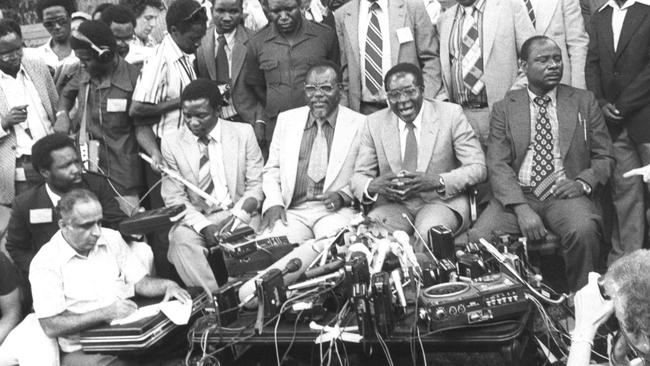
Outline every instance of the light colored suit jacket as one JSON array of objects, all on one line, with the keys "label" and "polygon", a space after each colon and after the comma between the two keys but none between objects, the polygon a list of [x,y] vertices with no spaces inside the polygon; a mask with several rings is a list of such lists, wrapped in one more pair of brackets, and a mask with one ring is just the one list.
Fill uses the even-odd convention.
[{"label": "light colored suit jacket", "polygon": [[[609,179],[614,165],[611,139],[606,129],[604,119],[594,96],[591,92],[559,84],[557,91],[557,113],[560,151],[566,176],[569,180],[579,178],[590,185],[595,190]],[[527,203],[517,177],[530,143],[531,128],[529,95],[525,89],[509,92],[503,100],[495,104],[490,121],[490,135],[488,140],[487,159],[490,181],[494,196],[503,206]]]},{"label": "light colored suit jacket", "polygon": [[[433,175],[440,175],[445,183],[445,195],[441,196],[435,192],[420,193],[420,197],[426,202],[444,204],[462,216],[464,225],[469,222],[469,202],[465,191],[467,187],[484,181],[487,173],[484,155],[474,131],[464,115],[460,106],[451,103],[425,100],[422,106],[423,110],[422,128],[418,150],[417,171]],[[388,108],[369,115],[361,134],[359,153],[352,182],[352,192],[360,200],[364,200],[364,193],[367,183],[375,177],[390,173],[398,174],[402,169],[398,117]],[[382,197],[379,197],[378,204],[382,204]]]},{"label": "light colored suit jacket", "polygon": [[[234,37],[234,44],[232,49],[230,74],[231,78],[231,93],[234,107],[241,118],[246,122],[253,123],[256,117],[256,109],[259,103],[251,102],[255,98],[251,98],[250,93],[242,75],[247,51],[247,43],[250,35],[250,31],[240,24],[236,29]],[[209,78],[213,80],[217,80],[215,41],[215,26],[211,25],[207,30],[196,53],[198,77]],[[260,105],[259,113],[263,112]]]},{"label": "light colored suit jacket", "polygon": [[[279,114],[269,153],[269,158],[264,168],[263,181],[263,189],[266,197],[263,206],[263,212],[271,207],[279,205],[285,208],[290,208],[295,187],[300,147],[305,126],[309,113],[309,107],[305,106],[289,110]],[[353,197],[349,186],[359,148],[359,133],[367,117],[343,106],[339,107],[323,191],[342,191]]]},{"label": "light colored suit jacket", "polygon": [[584,70],[589,38],[585,29],[584,21],[581,12],[579,0],[541,0],[534,3],[534,12],[536,20],[535,26],[537,34],[544,35],[552,39],[557,43],[561,50],[564,68],[562,83],[581,89],[586,89]]},{"label": "light colored suit jacket", "polygon": [[[7,131],[0,129],[0,204],[5,205],[10,205],[15,197],[15,186],[14,186],[16,154],[16,137],[12,127]],[[55,111],[58,101],[58,97],[54,83],[48,68],[43,61],[23,56],[22,61],[22,65],[31,79],[38,93],[43,106],[47,114],[50,123],[53,125],[55,121]],[[0,114],[5,114],[10,109],[4,91],[0,87]]]},{"label": "light colored suit jacket", "polygon": [[[391,55],[391,66],[404,62],[415,64],[422,68],[424,79],[425,97],[432,99],[442,92],[442,86],[440,72],[439,45],[436,29],[430,21],[422,0],[388,0],[388,8]],[[359,110],[361,98],[361,84],[360,63],[359,26],[359,1],[367,0],[353,0],[334,11],[337,35],[341,51],[341,65],[343,85],[348,94],[343,93],[342,103],[354,110]],[[397,29],[408,28],[412,35],[413,40],[400,44],[397,35]]]},{"label": "light colored suit jacket", "polygon": [[[519,52],[525,40],[535,35],[535,31],[529,18],[523,0],[486,0],[484,10],[482,26],[483,34],[483,53],[484,73],[480,79],[485,83],[489,106],[503,98],[506,92],[516,83],[523,85],[525,78],[522,73],[518,76],[518,64]],[[458,7],[458,3],[441,14],[440,27],[440,57],[443,80],[447,95],[451,96],[451,60],[449,47],[452,28]]]},{"label": "light colored suit jacket", "polygon": [[[262,187],[262,177],[263,159],[251,125],[221,120],[214,128],[221,128],[221,139],[223,155],[223,162],[227,187],[235,208],[240,208],[246,198],[252,197],[261,202],[263,198]],[[197,139],[188,128],[184,126],[178,130],[164,136],[161,143],[161,147],[163,158],[170,168],[195,185],[199,185],[198,179],[200,155]],[[182,183],[170,178],[164,178],[162,183],[161,194],[166,206],[186,204],[187,210],[182,223],[192,227],[200,227],[211,223],[205,217],[201,211],[206,207],[205,200],[185,187]]]}]

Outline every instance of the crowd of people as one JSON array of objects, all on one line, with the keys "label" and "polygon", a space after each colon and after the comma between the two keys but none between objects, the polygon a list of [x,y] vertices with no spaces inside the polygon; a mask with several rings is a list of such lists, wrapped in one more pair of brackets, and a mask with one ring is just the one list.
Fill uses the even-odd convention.
[{"label": "crowd of people", "polygon": [[[507,233],[542,242],[551,232],[558,238],[565,261],[567,285],[572,294],[589,283],[589,273],[600,269],[601,256],[610,264],[642,247],[648,241],[647,188],[641,177],[650,161],[650,130],[643,124],[650,119],[650,4],[642,0],[369,0],[330,1],[324,0],[171,0],[120,0],[118,4],[101,4],[92,15],[77,12],[71,0],[38,0],[38,14],[51,38],[39,48],[25,48],[20,27],[12,20],[0,19],[0,228],[8,255],[0,253],[0,365],[112,365],[122,361],[115,356],[82,353],[77,335],[82,330],[130,314],[135,308],[128,295],[165,296],[191,301],[182,286],[199,286],[214,292],[229,279],[225,268],[215,273],[205,254],[217,243],[216,234],[235,218],[250,225],[261,236],[286,235],[293,244],[327,236],[348,224],[360,207],[388,228],[413,234],[413,246],[421,252],[428,229],[441,225],[471,241]],[[118,224],[138,211],[180,204],[187,208],[183,218],[170,229],[142,237],[119,234]],[[468,191],[480,191],[482,213],[474,223]],[[204,193],[161,173],[171,169]],[[589,334],[576,337],[582,344],[594,331],[587,326]],[[140,158],[140,152],[150,157],[151,165]]]}]

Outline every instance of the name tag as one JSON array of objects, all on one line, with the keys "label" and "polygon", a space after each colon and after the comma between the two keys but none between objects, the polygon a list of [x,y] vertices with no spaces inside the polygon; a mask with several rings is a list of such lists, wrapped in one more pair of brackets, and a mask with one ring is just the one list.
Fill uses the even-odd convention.
[{"label": "name tag", "polygon": [[396,29],[396,33],[398,41],[401,44],[413,41],[414,40],[413,35],[410,28],[406,27]]},{"label": "name tag", "polygon": [[127,100],[125,99],[113,99],[109,98],[108,100],[107,98],[107,112],[126,112],[127,104]]},{"label": "name tag", "polygon": [[47,223],[51,223],[53,219],[52,210],[53,209],[47,208],[42,208],[40,209],[31,209],[30,212],[30,223],[33,224]]}]

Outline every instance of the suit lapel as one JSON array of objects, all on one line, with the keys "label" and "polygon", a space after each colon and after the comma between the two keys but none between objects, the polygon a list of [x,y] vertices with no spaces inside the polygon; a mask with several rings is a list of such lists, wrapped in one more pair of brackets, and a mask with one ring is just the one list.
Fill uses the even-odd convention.
[{"label": "suit lapel", "polygon": [[559,139],[561,156],[563,160],[568,151],[574,136],[577,124],[578,106],[572,98],[573,92],[571,89],[565,88],[560,85],[557,90],[557,105],[556,110],[558,122]]},{"label": "suit lapel", "polygon": [[515,147],[515,156],[520,157],[524,156],[530,143],[531,126],[530,111],[530,106],[527,93],[527,89],[521,89],[516,93],[511,95],[510,100],[510,108],[512,108],[512,114],[513,118],[509,121],[510,128]]},{"label": "suit lapel", "polygon": [[239,75],[243,65],[247,51],[245,43],[248,39],[247,33],[243,26],[239,25],[236,30],[234,39],[234,44],[232,52],[231,79],[231,84],[234,85]]},{"label": "suit lapel", "polygon": [[439,130],[438,126],[439,120],[437,111],[435,109],[435,104],[424,100],[422,122],[422,129],[420,137],[420,142],[418,146],[418,153],[417,170],[421,172],[426,172],[432,157],[433,151]]},{"label": "suit lapel", "polygon": [[558,5],[559,0],[543,0],[537,2],[534,8],[534,12],[536,21],[535,26],[537,34],[544,34],[549,26],[552,19],[554,13]]},{"label": "suit lapel", "polygon": [[402,164],[401,151],[400,136],[397,116],[388,110],[384,110],[384,113],[388,114],[387,121],[382,123],[381,134],[381,140],[391,169],[394,173],[398,173],[401,169]]},{"label": "suit lapel", "polygon": [[215,49],[215,30],[214,26],[211,26],[206,33],[201,42],[202,43],[201,52],[203,52],[205,61],[209,76],[212,80],[216,80],[216,72]]},{"label": "suit lapel", "polygon": [[[602,12],[603,21],[602,26],[595,29],[600,33],[600,37],[603,41],[610,56],[613,60],[615,54],[614,50],[613,41],[613,32],[611,24],[612,14],[612,8],[608,5]],[[620,36],[619,38],[619,44],[620,42]]]},{"label": "suit lapel", "polygon": [[222,162],[224,170],[227,187],[231,197],[234,201],[237,199],[236,193],[239,161],[239,159],[236,159],[237,154],[240,150],[239,141],[236,135],[222,119],[219,123],[221,130],[222,158]]},{"label": "suit lapel", "polygon": [[[404,27],[405,21],[405,10],[403,0],[388,0],[389,15],[388,13],[389,21],[389,32],[391,51],[391,61],[392,65],[396,65],[399,61],[399,56],[400,44],[397,38],[397,34],[396,30]],[[382,38],[386,38],[384,34]]]},{"label": "suit lapel", "polygon": [[358,30],[359,22],[359,1],[366,1],[364,0],[351,0],[345,14],[344,21],[346,32],[349,38],[348,40],[350,45],[349,50],[352,54],[352,58],[356,64],[360,58],[359,49],[359,35]]},{"label": "suit lapel", "polygon": [[620,56],[624,51],[639,25],[646,19],[647,13],[642,9],[646,8],[636,3],[630,7],[626,13],[624,22],[622,27],[616,52],[616,58],[620,57]]},{"label": "suit lapel", "polygon": [[338,175],[342,166],[345,161],[353,140],[356,135],[356,126],[352,123],[348,117],[348,113],[346,108],[341,106],[340,105],[337,117],[336,126],[334,133],[331,149],[323,191],[327,191],[332,183]]},{"label": "suit lapel", "polygon": [[500,8],[500,0],[486,0],[484,8],[484,13],[482,22],[483,32],[483,62],[485,66],[488,61],[495,38],[500,16],[499,12]]},{"label": "suit lapel", "polygon": [[290,202],[295,190],[295,184],[297,173],[298,163],[302,138],[309,111],[309,107],[303,107],[297,110],[293,116],[288,116],[291,123],[286,127],[286,139],[282,144],[280,157],[281,159],[280,165],[287,169],[281,169],[281,184],[291,187],[284,198],[286,202]]}]

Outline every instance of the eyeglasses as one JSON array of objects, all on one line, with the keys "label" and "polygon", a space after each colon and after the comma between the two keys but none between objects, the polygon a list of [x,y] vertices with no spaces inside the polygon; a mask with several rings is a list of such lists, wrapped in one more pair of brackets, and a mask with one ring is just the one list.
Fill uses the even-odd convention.
[{"label": "eyeglasses", "polygon": [[54,28],[56,24],[62,27],[68,24],[68,23],[70,19],[68,17],[62,16],[64,17],[59,17],[49,20],[43,22],[43,26],[48,29]]},{"label": "eyeglasses", "polygon": [[22,45],[21,47],[8,52],[0,53],[0,60],[7,62],[17,57],[20,58],[23,54],[23,50]]},{"label": "eyeglasses", "polygon": [[313,94],[319,91],[326,94],[331,93],[334,89],[335,86],[331,84],[323,84],[321,85],[305,85],[304,89],[307,94]]},{"label": "eyeglasses", "polygon": [[387,98],[392,102],[398,102],[401,98],[401,96],[405,96],[408,100],[409,99],[416,97],[420,91],[420,89],[416,87],[410,87],[406,88],[397,90],[394,90],[387,92]]}]

